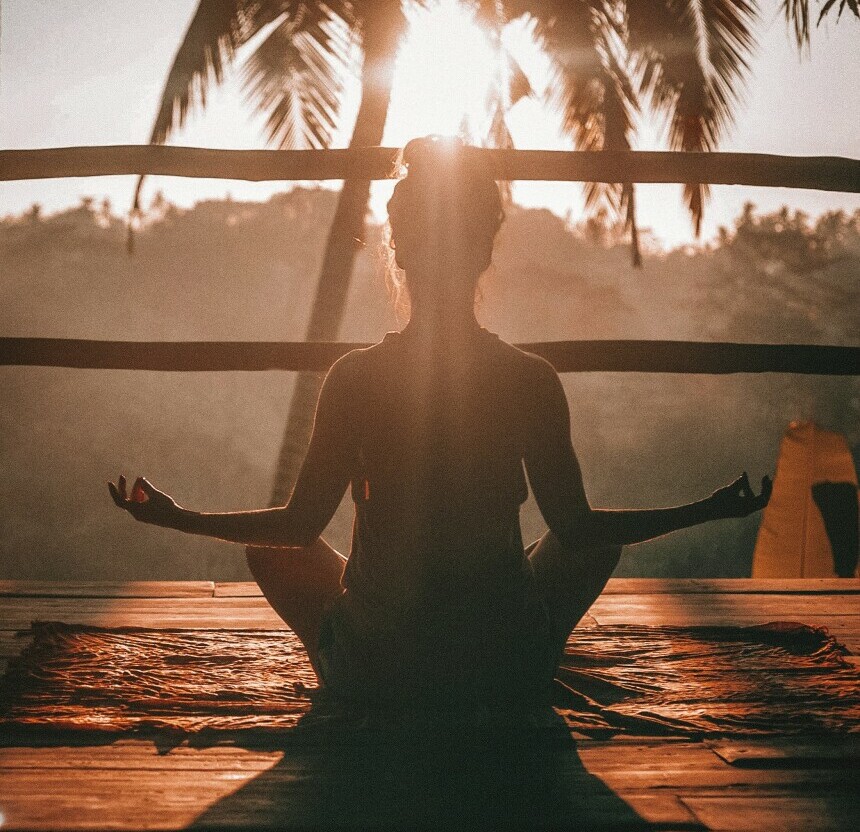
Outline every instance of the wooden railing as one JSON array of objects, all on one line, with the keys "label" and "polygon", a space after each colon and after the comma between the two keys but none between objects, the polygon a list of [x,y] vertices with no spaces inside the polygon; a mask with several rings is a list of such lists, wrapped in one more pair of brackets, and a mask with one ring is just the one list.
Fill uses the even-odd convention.
[{"label": "wooden railing", "polygon": [[[389,179],[392,175],[399,149],[378,147],[336,150],[227,150],[166,146],[134,145],[128,146],[82,147],[0,151],[0,181],[10,180],[117,175],[162,175],[260,181],[291,180]],[[841,157],[791,157],[765,154],[620,151],[561,151],[484,149],[477,152],[485,155],[499,180],[532,180],[658,183],[699,183],[799,188],[858,193],[860,189],[860,161]]]},{"label": "wooden railing", "polygon": [[[136,145],[0,151],[0,181],[114,175],[165,175],[258,181],[391,178],[399,151],[395,148],[290,151],[228,150],[164,146]],[[498,179],[654,183],[699,183],[797,188],[860,193],[860,160],[837,157],[791,157],[762,154],[728,153],[529,151],[481,149]],[[290,342],[123,342],[40,338],[0,338],[0,365],[71,367],[76,368],[175,371],[326,370],[341,354],[365,344]],[[860,375],[860,347],[618,340],[541,342],[520,345],[548,359],[560,373],[589,371],[723,374],[772,372],[832,375]]]},{"label": "wooden railing", "polygon": [[[138,342],[37,338],[0,338],[0,365],[16,365],[98,369],[176,371],[325,371],[341,356],[353,349],[368,346],[362,343],[302,342]],[[679,341],[594,340],[523,343],[519,347],[544,357],[560,372],[624,372],[717,374],[770,372],[827,375],[860,375],[860,347],[715,343]]]}]

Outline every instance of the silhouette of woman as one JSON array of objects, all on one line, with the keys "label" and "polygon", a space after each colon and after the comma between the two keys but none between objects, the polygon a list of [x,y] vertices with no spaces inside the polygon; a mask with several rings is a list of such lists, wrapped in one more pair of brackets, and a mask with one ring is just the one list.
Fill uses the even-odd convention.
[{"label": "silhouette of woman", "polygon": [[[210,514],[187,510],[140,477],[128,495],[124,476],[108,486],[115,502],[139,521],[245,544],[249,568],[272,607],[303,641],[322,684],[341,697],[377,701],[531,701],[545,699],[567,636],[600,593],[618,562],[622,547],[716,518],[744,516],[766,505],[771,485],[765,477],[760,496],[753,495],[746,474],[700,501],[678,507],[649,510],[602,510],[590,508],[571,441],[568,406],[560,380],[549,362],[507,344],[478,325],[474,313],[476,282],[490,264],[494,239],[503,218],[498,186],[473,149],[433,137],[409,142],[402,157],[408,174],[397,184],[388,206],[393,254],[404,275],[412,314],[406,327],[369,348],[350,352],[332,367],[321,390],[310,447],[288,505],[266,510]],[[352,549],[347,560],[320,537],[350,484],[355,507]],[[549,530],[538,542],[524,550],[518,509],[527,495],[526,475]]]}]

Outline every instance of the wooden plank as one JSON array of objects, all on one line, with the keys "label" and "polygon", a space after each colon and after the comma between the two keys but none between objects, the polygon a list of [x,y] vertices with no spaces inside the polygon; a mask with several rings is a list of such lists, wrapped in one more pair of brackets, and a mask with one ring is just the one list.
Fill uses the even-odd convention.
[{"label": "wooden plank", "polygon": [[812,623],[829,617],[856,618],[860,615],[860,606],[853,595],[800,594],[788,595],[766,594],[718,594],[708,595],[691,593],[683,595],[653,594],[647,595],[602,595],[589,610],[600,624],[630,622],[645,624],[663,623],[668,624],[750,624],[776,620],[792,620]]},{"label": "wooden plank", "polygon": [[[187,740],[165,751],[152,740],[124,739],[102,746],[52,746],[0,747],[0,769],[115,769],[158,770],[164,768],[189,771],[225,770],[248,771],[265,771],[284,758],[284,750],[250,749],[231,744],[202,748],[193,747]],[[673,771],[686,770],[731,772],[729,765],[704,744],[681,740],[639,739],[623,742],[613,741],[570,744],[570,751],[575,754],[590,773],[628,772],[638,766],[647,771]]]},{"label": "wooden plank", "polygon": [[177,599],[171,598],[64,598],[46,597],[28,598],[8,597],[0,600],[0,630],[26,630],[33,621],[61,621],[67,623],[111,627],[130,626],[164,628],[215,629],[285,629],[286,625],[274,612],[264,598],[209,598],[193,597]]},{"label": "wooden plank", "polygon": [[758,790],[781,794],[802,793],[814,793],[854,788],[856,784],[856,772],[851,769],[832,768],[828,769],[778,768],[769,769],[737,768],[725,764],[720,768],[707,768],[687,767],[665,768],[644,760],[629,763],[627,768],[591,772],[613,791],[658,789],[678,794],[707,791],[715,793],[728,789]]},{"label": "wooden plank", "polygon": [[253,772],[266,771],[285,757],[283,750],[259,750],[230,745],[201,748],[190,747],[187,742],[164,751],[151,740],[120,740],[108,745],[99,746],[21,747],[0,747],[0,770],[20,769],[39,770],[61,769],[81,771],[91,769],[121,770],[222,771]]},{"label": "wooden plank", "polygon": [[855,767],[860,760],[860,735],[845,736],[830,736],[818,738],[795,738],[783,737],[758,740],[707,742],[708,747],[723,760],[736,767],[747,768],[820,768],[848,766]]},{"label": "wooden plank", "polygon": [[[831,788],[851,781],[852,772],[784,769],[771,770],[730,766],[707,748],[689,743],[632,743],[626,749],[606,748],[585,753],[573,743],[566,749],[556,749],[553,765],[578,782],[592,774],[614,790],[633,791],[655,787],[663,789],[717,789],[731,786],[766,787],[773,789],[818,789],[828,784]],[[149,741],[122,741],[106,746],[82,747],[0,747],[0,770],[6,773],[19,770],[43,773],[55,770],[93,772],[92,778],[112,777],[127,771],[140,771],[189,773],[211,771],[257,773],[271,770],[277,763],[279,775],[305,770],[312,771],[319,760],[328,760],[333,756],[355,753],[336,744],[327,747],[291,747],[286,753],[281,750],[250,750],[232,746],[193,749],[186,744],[163,751]],[[417,743],[415,748],[405,750],[419,758],[425,752]],[[388,753],[383,746],[377,753]]]},{"label": "wooden plank", "polygon": [[216,582],[214,589],[214,597],[262,597],[262,592],[257,583],[253,581],[247,582]]},{"label": "wooden plank", "polygon": [[213,771],[204,776],[199,772],[180,773],[166,768],[157,771],[78,770],[73,773],[62,769],[34,771],[25,769],[0,770],[0,790],[5,830],[181,829],[191,825],[198,816],[220,800],[228,797],[257,776],[258,772]]},{"label": "wooden plank", "polygon": [[[142,145],[117,145],[0,151],[0,181],[46,178],[122,175],[159,175],[264,181],[342,179],[390,179],[401,150],[381,147],[317,150],[227,150],[189,147]],[[680,182],[802,188],[844,192],[860,192],[860,161],[841,157],[803,157],[762,154],[715,152],[593,151],[560,151],[493,149],[471,149],[467,152],[487,162],[498,180],[613,182]]]},{"label": "wooden plank", "polygon": [[860,604],[854,594],[824,594],[820,593],[802,594],[719,593],[706,595],[701,593],[677,594],[653,594],[602,595],[595,603],[594,607],[614,608],[618,610],[659,610],[671,614],[678,610],[710,610],[759,615],[788,610],[798,613],[816,613],[848,615],[860,615]]},{"label": "wooden plank", "polygon": [[[643,578],[611,578],[604,590],[605,595],[691,594],[826,594],[831,595],[860,594],[860,579],[826,579],[822,578],[800,579],[665,579]],[[262,593],[255,581],[237,582],[214,582],[214,597],[261,597]],[[16,593],[3,591],[5,582],[0,582],[0,595]]]},{"label": "wooden plank", "polygon": [[[617,793],[617,797],[624,801],[645,823],[657,829],[690,830],[704,829],[689,808],[677,796],[670,794],[661,794],[657,792],[633,792],[628,791]],[[579,824],[579,818],[571,818],[572,824],[567,828],[578,829],[585,828]]]},{"label": "wooden plank", "polygon": [[[350,749],[249,750],[228,745],[197,749],[184,745],[161,752],[153,742],[125,740],[106,747],[0,748],[0,789],[8,828],[70,829],[93,828],[182,828],[208,811],[207,820],[221,828],[318,826],[326,820],[324,794],[336,794],[341,779],[348,778],[369,795],[386,788],[401,799],[412,789],[432,790],[439,787],[420,743],[405,755],[414,762],[413,771],[397,770],[395,776],[403,779],[402,788],[390,781],[391,771],[377,783],[375,770],[350,766]],[[831,771],[736,769],[698,742],[629,741],[583,743],[559,750],[551,766],[568,791],[568,803],[552,819],[584,822],[584,817],[602,828],[626,828],[639,824],[693,829],[705,813],[708,823],[726,808],[707,802],[727,790],[766,801],[773,817],[798,818],[798,808],[823,795],[845,794],[856,783],[851,769]],[[359,813],[351,822],[365,827],[375,819]],[[741,823],[723,828],[775,828]],[[788,823],[782,828],[819,828]]]},{"label": "wooden plank", "polygon": [[[665,595],[709,594],[730,595],[736,594],[787,595],[860,595],[860,578],[837,579],[813,578],[791,579],[687,579],[611,578],[604,590],[604,595]],[[211,597],[261,597],[262,593],[255,581],[231,582],[194,581],[61,582],[0,580],[0,596],[111,597]]]},{"label": "wooden plank", "polygon": [[586,740],[577,743],[577,754],[583,765],[592,773],[601,775],[611,772],[628,772],[639,767],[651,771],[688,769],[693,770],[727,770],[727,763],[703,743],[682,738],[667,742],[664,738],[627,737],[623,742],[618,739],[604,741]]},{"label": "wooden plank", "polygon": [[708,829],[726,832],[785,832],[789,830],[802,830],[806,832],[840,832],[857,828],[857,821],[860,814],[856,790],[847,792],[817,795],[771,797],[759,795],[747,796],[738,794],[723,797],[709,796],[695,797],[686,796],[681,799]]},{"label": "wooden plank", "polygon": [[[280,629],[285,626],[263,597],[114,598],[7,597],[0,600],[0,630],[25,630],[33,620],[51,620],[102,626],[134,626],[176,628],[222,628]],[[706,625],[749,625],[778,620],[803,622],[811,625],[828,627],[835,635],[860,633],[860,609],[849,596],[805,595],[782,596],[736,595],[694,595],[677,596],[655,595],[603,596],[591,607],[590,614],[600,625],[626,623],[685,626]]]},{"label": "wooden plank", "polygon": [[[74,829],[79,828],[179,828],[198,818],[203,825],[231,828],[270,828],[319,827],[334,820],[341,825],[367,827],[390,824],[405,817],[420,821],[424,803],[430,820],[448,797],[437,761],[417,753],[397,751],[395,758],[413,764],[390,770],[362,768],[354,764],[365,758],[348,753],[285,758],[262,771],[214,770],[202,775],[201,770],[151,769],[25,769],[0,769],[0,785],[7,828]],[[685,795],[675,804],[677,788],[691,787],[718,790],[730,788],[770,801],[774,817],[779,816],[779,807],[788,804],[784,817],[800,817],[799,810],[813,800],[823,819],[831,807],[820,799],[822,794],[838,795],[855,783],[847,772],[824,788],[820,783],[802,782],[803,796],[795,792],[798,772],[734,772],[746,778],[717,779],[708,771],[705,775],[640,771],[598,779],[573,763],[569,768],[553,768],[555,781],[566,790],[554,795],[556,803],[541,808],[542,816],[552,822],[625,829],[654,822],[689,823],[685,808],[713,828],[742,829],[774,828],[752,824],[721,827],[708,822],[729,807],[710,804],[712,796]],[[766,774],[783,793],[763,798],[757,784],[762,782]],[[459,782],[459,801],[468,806],[474,784],[467,780]],[[345,818],[342,794],[346,792],[362,802]],[[808,825],[787,823],[781,829],[806,829]],[[651,800],[650,813],[643,801]]]},{"label": "wooden plank", "polygon": [[860,594],[860,578],[846,578],[754,579],[750,578],[728,579],[664,579],[642,578],[612,578],[608,582],[603,594],[643,595],[648,594],[840,594]]},{"label": "wooden plank", "polygon": [[211,581],[128,581],[124,582],[104,581],[32,581],[0,580],[0,597],[9,596],[32,597],[105,598],[137,597],[144,598],[166,598],[211,597],[214,593],[215,584]]},{"label": "wooden plank", "polygon": [[26,645],[30,643],[31,639],[29,633],[20,631],[6,630],[0,630],[0,657],[7,659],[19,655]]},{"label": "wooden plank", "polygon": [[[365,344],[330,342],[142,342],[20,337],[2,337],[0,341],[0,365],[190,372],[211,371],[325,371],[342,355]],[[860,374],[860,347],[786,344],[742,344],[681,341],[602,340],[523,343],[517,346],[546,358],[558,372],[635,372],[728,374],[773,372],[843,376]]]}]

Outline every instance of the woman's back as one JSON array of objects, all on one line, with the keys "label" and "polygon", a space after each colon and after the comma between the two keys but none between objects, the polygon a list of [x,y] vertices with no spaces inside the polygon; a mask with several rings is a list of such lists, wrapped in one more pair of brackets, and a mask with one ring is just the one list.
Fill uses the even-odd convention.
[{"label": "woman's back", "polygon": [[352,641],[350,650],[371,653],[363,659],[373,665],[385,664],[438,679],[442,664],[463,684],[463,670],[480,654],[484,665],[495,652],[509,665],[514,641],[528,628],[542,636],[541,610],[535,606],[531,572],[524,554],[518,512],[528,493],[523,468],[524,448],[534,439],[536,394],[549,366],[542,359],[526,354],[476,326],[463,337],[432,347],[414,332],[389,333],[379,345],[347,355],[327,382],[348,418],[352,490],[356,513],[352,549],[343,580],[346,590],[334,619],[342,637]]}]

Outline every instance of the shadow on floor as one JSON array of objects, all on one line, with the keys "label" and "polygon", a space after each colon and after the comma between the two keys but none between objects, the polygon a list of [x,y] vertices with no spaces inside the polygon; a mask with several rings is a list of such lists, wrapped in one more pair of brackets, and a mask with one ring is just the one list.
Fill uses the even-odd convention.
[{"label": "shadow on floor", "polygon": [[231,795],[217,802],[198,818],[192,828],[274,828],[505,829],[565,828],[590,829],[648,829],[649,825],[598,778],[586,772],[570,734],[561,727],[510,726],[500,727],[448,726],[442,728],[425,725],[419,729],[378,729],[349,732],[330,731],[287,744],[283,760]]}]

